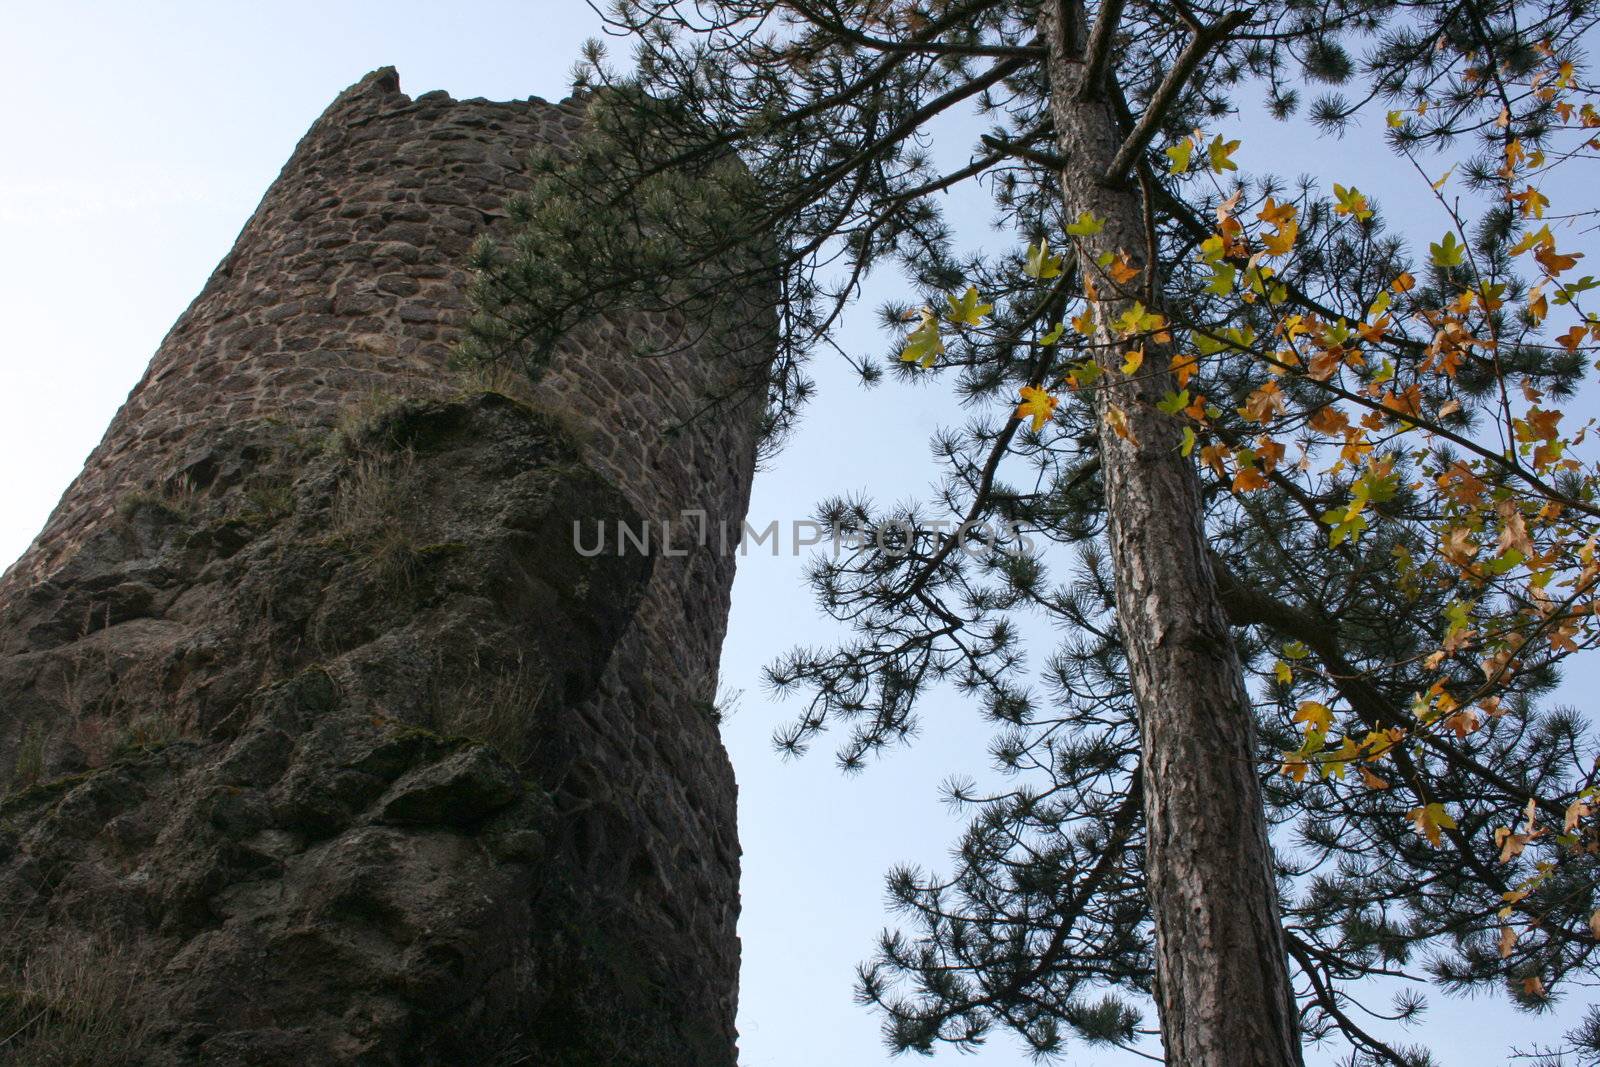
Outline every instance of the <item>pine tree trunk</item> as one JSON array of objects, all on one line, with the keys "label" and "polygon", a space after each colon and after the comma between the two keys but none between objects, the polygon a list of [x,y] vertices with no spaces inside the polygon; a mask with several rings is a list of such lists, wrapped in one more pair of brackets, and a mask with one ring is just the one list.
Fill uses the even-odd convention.
[{"label": "pine tree trunk", "polygon": [[1254,726],[1241,670],[1206,556],[1198,478],[1180,449],[1180,426],[1153,405],[1173,387],[1167,346],[1148,342],[1140,374],[1125,378],[1118,371],[1124,347],[1107,328],[1133,301],[1116,297],[1093,261],[1102,253],[1127,251],[1137,265],[1149,270],[1143,198],[1134,186],[1103,181],[1123,137],[1106,93],[1082,93],[1083,9],[1067,0],[1044,0],[1040,33],[1049,46],[1052,114],[1065,164],[1060,176],[1069,219],[1087,210],[1105,219],[1104,231],[1082,242],[1080,270],[1098,281],[1097,342],[1105,372],[1095,392],[1119,623],[1139,712],[1147,843],[1147,874],[1157,941],[1157,992],[1166,1062],[1186,1067],[1298,1067],[1302,1060],[1257,770]]}]

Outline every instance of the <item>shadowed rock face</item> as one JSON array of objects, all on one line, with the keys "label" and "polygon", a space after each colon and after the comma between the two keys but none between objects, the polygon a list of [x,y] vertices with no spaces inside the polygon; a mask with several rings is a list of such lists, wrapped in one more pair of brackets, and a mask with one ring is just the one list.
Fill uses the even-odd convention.
[{"label": "shadowed rock face", "polygon": [[[344,92],[308,133],[202,294],[180,320],[37,541],[0,581],[0,988],[0,1039],[19,1062],[270,1064],[733,1064],[737,964],[734,784],[711,709],[734,560],[678,525],[682,556],[575,552],[572,524],[678,520],[680,509],[703,510],[711,527],[743,521],[760,413],[750,405],[665,433],[751,369],[679,353],[640,369],[617,324],[599,324],[570,340],[540,384],[512,398],[464,383],[445,364],[467,314],[465,252],[522,188],[527,150],[571,136],[583,120],[580,106],[407,98],[385,69]],[[633,319],[626,329],[671,337],[671,323]]]}]

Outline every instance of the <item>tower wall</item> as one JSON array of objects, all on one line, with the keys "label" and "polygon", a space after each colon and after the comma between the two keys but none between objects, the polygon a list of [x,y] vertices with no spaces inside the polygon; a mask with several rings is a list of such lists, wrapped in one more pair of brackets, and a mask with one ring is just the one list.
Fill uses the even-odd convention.
[{"label": "tower wall", "polygon": [[[468,314],[468,248],[503,220],[507,198],[528,188],[526,154],[580,130],[582,105],[406,97],[388,68],[347,89],[309,131],[200,295],[179,320],[33,546],[0,578],[0,788],[0,909],[31,917],[9,963],[13,987],[75,945],[113,944],[134,992],[116,1004],[140,1042],[137,1062],[468,1062],[536,1055],[536,1063],[732,1063],[737,960],[734,784],[711,709],[734,564],[715,541],[697,546],[679,511],[702,510],[711,529],[743,521],[755,459],[759,401],[695,417],[765,357],[737,367],[688,352],[641,362],[626,335],[674,336],[666,320],[598,322],[567,341],[540,382],[507,400],[448,368]],[[672,554],[579,556],[571,527],[677,521]]]}]

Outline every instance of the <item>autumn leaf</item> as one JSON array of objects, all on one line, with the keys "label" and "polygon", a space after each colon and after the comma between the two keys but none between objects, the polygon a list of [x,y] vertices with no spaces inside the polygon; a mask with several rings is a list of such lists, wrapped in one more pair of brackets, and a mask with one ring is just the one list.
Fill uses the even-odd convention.
[{"label": "autumn leaf", "polygon": [[1229,263],[1218,263],[1213,266],[1211,279],[1204,291],[1221,296],[1227,296],[1233,292],[1238,273],[1237,269]]},{"label": "autumn leaf", "polygon": [[1138,277],[1142,271],[1134,265],[1126,253],[1121,253],[1115,260],[1108,265],[1107,270],[1113,281],[1120,285],[1124,285]]},{"label": "autumn leaf", "polygon": [[1238,409],[1239,416],[1257,423],[1265,423],[1285,410],[1285,398],[1275,381],[1268,381],[1260,386],[1248,397],[1244,406]]},{"label": "autumn leaf", "polygon": [[1137,447],[1139,442],[1130,424],[1125,411],[1115,404],[1108,404],[1106,410],[1106,420],[1116,434]]},{"label": "autumn leaf", "polygon": [[1441,843],[1441,829],[1456,829],[1456,823],[1441,803],[1432,803],[1409,810],[1405,817],[1414,824],[1414,831],[1426,838],[1433,847],[1439,847]]},{"label": "autumn leaf", "polygon": [[981,303],[977,288],[970,284],[960,299],[950,296],[945,297],[949,306],[948,320],[955,325],[980,326],[984,318],[993,309],[993,305]]},{"label": "autumn leaf", "polygon": [[1077,221],[1065,227],[1065,232],[1071,236],[1082,237],[1095,236],[1104,230],[1105,220],[1096,216],[1090,211],[1086,210],[1079,215]]},{"label": "autumn leaf", "polygon": [[1194,142],[1192,138],[1187,137],[1176,144],[1165,149],[1164,154],[1170,159],[1169,174],[1178,174],[1186,172],[1191,164]]},{"label": "autumn leaf", "polygon": [[1212,140],[1207,149],[1209,166],[1213,173],[1223,173],[1227,171],[1238,169],[1237,164],[1232,161],[1231,156],[1240,146],[1240,140],[1225,141],[1219,134]]},{"label": "autumn leaf", "polygon": [[1240,493],[1256,491],[1268,488],[1270,484],[1264,476],[1259,468],[1252,464],[1241,465],[1236,472],[1231,484],[1232,492]]},{"label": "autumn leaf", "polygon": [[1535,287],[1529,294],[1525,305],[1528,316],[1536,324],[1540,323],[1547,317],[1549,310],[1548,300],[1542,290],[1542,285]]},{"label": "autumn leaf", "polygon": [[1347,188],[1335,182],[1333,187],[1337,203],[1334,209],[1335,215],[1349,215],[1361,222],[1373,217],[1373,213],[1365,196],[1354,187]]},{"label": "autumn leaf", "polygon": [[922,308],[920,323],[908,336],[899,358],[904,362],[915,362],[926,368],[932,367],[938,356],[945,351],[941,336],[937,318],[930,308]]},{"label": "autumn leaf", "polygon": [[1554,238],[1547,224],[1537,230],[1529,230],[1509,251],[1513,256],[1522,254],[1538,246],[1554,246]]},{"label": "autumn leaf", "polygon": [[1059,399],[1041,388],[1026,385],[1020,389],[1021,403],[1016,407],[1015,417],[1019,419],[1032,419],[1031,429],[1036,433],[1040,431],[1045,423],[1052,418]]},{"label": "autumn leaf", "polygon": [[1464,261],[1464,255],[1465,247],[1457,241],[1456,235],[1452,231],[1446,233],[1440,243],[1430,243],[1430,261],[1433,265],[1443,268],[1449,268],[1461,265]]},{"label": "autumn leaf", "polygon": [[1142,365],[1145,353],[1143,347],[1136,347],[1128,350],[1125,354],[1125,358],[1119,369],[1123,375],[1131,375],[1137,372]]},{"label": "autumn leaf", "polygon": [[1225,476],[1224,460],[1232,454],[1227,445],[1220,443],[1207,444],[1201,448],[1201,462],[1212,470],[1220,477]]},{"label": "autumn leaf", "polygon": [[1524,515],[1508,502],[1502,509],[1502,525],[1497,544],[1498,554],[1503,556],[1514,550],[1520,553],[1522,558],[1526,559],[1534,554],[1535,549],[1527,529]]},{"label": "autumn leaf", "polygon": [[1554,277],[1575,266],[1578,260],[1582,258],[1582,253],[1572,253],[1568,254],[1558,253],[1552,243],[1540,243],[1534,250],[1534,258],[1549,276]]},{"label": "autumn leaf", "polygon": [[1289,203],[1279,203],[1273,197],[1268,196],[1262,209],[1256,216],[1259,220],[1270,225],[1279,226],[1294,219],[1297,213],[1296,207]]},{"label": "autumn leaf", "polygon": [[1186,387],[1190,380],[1198,370],[1198,360],[1193,354],[1179,353],[1172,356],[1170,362],[1170,367],[1180,388]]},{"label": "autumn leaf", "polygon": [[1324,735],[1331,727],[1333,722],[1333,712],[1324,704],[1314,701],[1304,701],[1299,704],[1297,712],[1293,718],[1292,722],[1304,722],[1308,724],[1308,728]]},{"label": "autumn leaf", "polygon": [[1365,786],[1376,791],[1389,789],[1388,781],[1379,776],[1363,764],[1358,766],[1358,770]]},{"label": "autumn leaf", "polygon": [[1095,360],[1091,359],[1075,365],[1069,372],[1068,379],[1071,387],[1075,390],[1091,386],[1098,380],[1101,374],[1101,368]]},{"label": "autumn leaf", "polygon": [[1056,278],[1062,273],[1063,257],[1059,255],[1051,255],[1047,240],[1042,237],[1037,246],[1029,244],[1024,265],[1024,272],[1027,276],[1041,280]]},{"label": "autumn leaf", "polygon": [[1295,224],[1291,223],[1278,232],[1264,236],[1262,240],[1263,249],[1270,257],[1278,257],[1286,255],[1291,251],[1298,234],[1298,229]]},{"label": "autumn leaf", "polygon": [[1113,323],[1113,328],[1122,337],[1151,333],[1159,330],[1167,323],[1163,315],[1146,309],[1142,302],[1136,301]]},{"label": "autumn leaf", "polygon": [[1525,189],[1517,193],[1509,194],[1508,199],[1517,203],[1520,216],[1525,218],[1530,216],[1542,220],[1544,209],[1550,205],[1550,200],[1536,188],[1530,185]]},{"label": "autumn leaf", "polygon": [[1528,844],[1540,834],[1537,830],[1531,833],[1517,833],[1505,827],[1500,827],[1495,830],[1493,841],[1501,850],[1498,858],[1501,863],[1509,862],[1522,854]]},{"label": "autumn leaf", "polygon": [[1570,282],[1558,287],[1556,295],[1556,304],[1563,306],[1571,304],[1578,295],[1596,288],[1600,288],[1600,282],[1589,274],[1576,281]]}]

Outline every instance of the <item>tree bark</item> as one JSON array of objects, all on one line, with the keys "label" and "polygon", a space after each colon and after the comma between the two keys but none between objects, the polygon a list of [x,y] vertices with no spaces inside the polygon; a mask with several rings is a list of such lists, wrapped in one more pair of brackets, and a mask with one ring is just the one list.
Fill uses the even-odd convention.
[{"label": "tree bark", "polygon": [[1148,261],[1143,197],[1128,181],[1106,177],[1124,137],[1106,93],[1083,85],[1086,32],[1082,7],[1068,0],[1043,0],[1040,34],[1048,44],[1052,115],[1065,161],[1060,178],[1069,219],[1086,210],[1105,220],[1103,231],[1080,242],[1079,269],[1098,284],[1096,345],[1105,371],[1094,391],[1120,627],[1139,713],[1147,843],[1147,876],[1156,932],[1157,997],[1167,1063],[1184,1067],[1299,1067],[1303,1061],[1260,790],[1253,718],[1241,669],[1207,556],[1198,481],[1192,462],[1181,455],[1178,422],[1154,406],[1173,386],[1169,346],[1146,340],[1143,367],[1132,377],[1118,372],[1126,345],[1107,327],[1134,302],[1115,293],[1094,259],[1124,251],[1155,279],[1150,292],[1159,293],[1157,265]]}]

